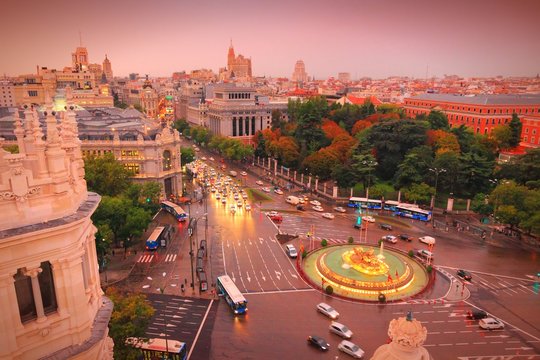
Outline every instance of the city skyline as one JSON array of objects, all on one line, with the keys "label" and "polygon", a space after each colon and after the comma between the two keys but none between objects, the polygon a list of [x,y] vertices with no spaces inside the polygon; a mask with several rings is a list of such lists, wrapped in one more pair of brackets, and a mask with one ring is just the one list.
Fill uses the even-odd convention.
[{"label": "city skyline", "polygon": [[404,3],[396,1],[361,1],[341,0],[328,3],[319,0],[308,3],[297,1],[252,4],[247,1],[189,3],[162,0],[152,3],[137,1],[96,2],[79,4],[75,7],[62,0],[42,2],[9,0],[5,5],[7,17],[0,25],[4,55],[0,60],[0,72],[8,76],[35,72],[36,65],[59,69],[70,65],[71,52],[79,45],[81,33],[82,45],[88,49],[90,62],[101,63],[107,53],[116,76],[125,76],[132,72],[157,76],[171,76],[172,72],[208,68],[216,72],[227,65],[227,52],[231,39],[236,53],[252,59],[253,76],[291,77],[297,60],[304,60],[308,76],[318,79],[337,77],[338,72],[350,72],[352,80],[362,77],[384,78],[391,76],[406,76],[418,78],[455,74],[463,76],[535,76],[540,70],[536,60],[540,57],[540,24],[534,19],[540,8],[540,2],[530,0],[515,2],[509,0],[436,2],[417,0]]}]

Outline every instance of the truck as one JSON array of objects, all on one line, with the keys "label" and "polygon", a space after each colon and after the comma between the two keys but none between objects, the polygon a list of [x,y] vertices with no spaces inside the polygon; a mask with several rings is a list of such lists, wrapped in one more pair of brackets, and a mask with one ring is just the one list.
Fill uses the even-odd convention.
[{"label": "truck", "polygon": [[300,199],[298,197],[294,196],[289,196],[286,198],[286,202],[290,204],[295,205],[299,204]]},{"label": "truck", "polygon": [[229,172],[229,174],[230,176],[235,177],[237,176],[237,172],[232,170]]}]

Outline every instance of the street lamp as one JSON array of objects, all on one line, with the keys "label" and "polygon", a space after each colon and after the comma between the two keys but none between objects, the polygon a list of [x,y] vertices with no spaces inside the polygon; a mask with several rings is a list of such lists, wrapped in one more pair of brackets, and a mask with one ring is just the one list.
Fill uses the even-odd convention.
[{"label": "street lamp", "polygon": [[435,173],[435,178],[436,176],[435,183],[435,189],[434,194],[432,198],[431,202],[432,220],[432,225],[434,228],[434,210],[435,202],[437,191],[438,180],[439,174],[446,172],[446,169],[442,168],[438,168],[434,167],[435,168],[429,168],[429,170]]},{"label": "street lamp", "polygon": [[378,164],[376,161],[372,160],[365,160],[361,162],[364,166],[368,167],[368,175],[367,184],[366,195],[366,199],[369,199],[369,190],[371,174],[372,168],[378,165]]}]

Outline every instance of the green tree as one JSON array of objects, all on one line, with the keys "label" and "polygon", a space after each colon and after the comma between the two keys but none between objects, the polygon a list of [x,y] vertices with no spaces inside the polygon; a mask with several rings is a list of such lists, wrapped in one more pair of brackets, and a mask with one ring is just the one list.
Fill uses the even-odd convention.
[{"label": "green tree", "polygon": [[152,220],[152,217],[150,212],[140,207],[130,207],[127,212],[125,219],[120,229],[120,234],[123,239],[124,248],[125,252],[132,246],[133,246],[136,239],[140,238],[144,231],[148,226]]},{"label": "green tree", "polygon": [[188,129],[190,126],[188,122],[184,119],[183,118],[173,122],[172,127],[178,131],[179,133],[183,134],[184,130]]},{"label": "green tree", "polygon": [[181,147],[181,163],[183,166],[194,161],[195,159],[195,152],[193,148],[189,147]]},{"label": "green tree", "polygon": [[121,109],[125,109],[129,106],[127,104],[120,101],[117,93],[113,93],[113,103],[114,107],[121,108]]},{"label": "green tree", "polygon": [[492,129],[490,136],[494,139],[497,144],[499,149],[507,149],[513,147],[511,144],[512,138],[512,132],[509,126],[507,125],[499,125]]},{"label": "green tree", "polygon": [[412,201],[415,205],[418,202],[425,203],[429,203],[431,196],[435,193],[435,189],[431,187],[425,183],[421,183],[419,184],[413,184],[403,190],[404,194],[408,201]]},{"label": "green tree", "polygon": [[513,112],[512,117],[512,118],[509,124],[508,125],[511,131],[511,139],[509,144],[512,148],[518,146],[521,140],[522,124],[517,114]]},{"label": "green tree", "polygon": [[278,109],[276,109],[271,112],[271,129],[274,130],[278,129],[282,129],[284,125],[284,121],[282,121],[282,114],[280,110]]},{"label": "green tree", "polygon": [[475,143],[475,136],[472,130],[466,125],[463,124],[458,127],[454,127],[450,130],[457,138],[460,148],[462,152],[467,152],[471,151],[472,144]]},{"label": "green tree", "polygon": [[154,308],[150,305],[145,296],[141,294],[122,294],[116,289],[111,287],[107,289],[107,296],[113,301],[114,306],[109,325],[109,334],[114,342],[114,354],[116,359],[134,360],[138,358],[139,351],[125,343],[128,337],[134,337],[145,338],[145,333],[151,319],[155,312]]},{"label": "green tree", "polygon": [[427,117],[427,120],[431,129],[434,130],[448,130],[450,129],[448,119],[446,115],[442,112],[437,110],[431,110]]},{"label": "green tree", "polygon": [[134,104],[133,107],[137,110],[142,113],[144,113],[144,108],[139,104]]},{"label": "green tree", "polygon": [[369,192],[369,197],[372,199],[388,198],[390,194],[394,194],[395,190],[392,186],[386,183],[378,183],[370,187]]},{"label": "green tree", "polygon": [[154,204],[159,204],[162,190],[162,184],[158,182],[153,181],[149,181],[142,184],[141,194],[144,200],[144,203],[149,204],[147,203]]},{"label": "green tree", "polygon": [[100,204],[92,216],[92,221],[98,226],[107,225],[113,235],[113,241],[117,247],[118,246],[123,232],[123,226],[127,216],[127,212],[130,207],[134,207],[132,201],[122,197],[117,197],[103,196]]},{"label": "green tree", "polygon": [[477,193],[471,202],[471,210],[472,210],[477,213],[486,216],[491,215],[493,212],[493,207],[487,200],[487,195],[486,195],[482,193]]},{"label": "green tree", "polygon": [[108,153],[100,157],[90,156],[85,159],[85,178],[87,182],[88,190],[96,192],[101,195],[116,196],[123,192],[128,186],[130,181],[129,179],[133,174],[133,173],[125,169],[122,164],[115,159],[113,153]]},{"label": "green tree", "polygon": [[513,179],[519,184],[525,185],[526,184],[531,184],[534,188],[534,183],[540,180],[540,148],[529,149],[525,154],[516,157],[507,163],[502,164],[494,176],[500,179]]},{"label": "green tree", "polygon": [[356,181],[362,181],[364,189],[367,189],[368,186],[375,183],[375,171],[377,167],[377,162],[374,156],[369,153],[360,153],[362,154],[353,155],[352,164],[352,168],[354,172]]},{"label": "green tree", "polygon": [[464,153],[459,158],[459,171],[456,184],[455,191],[458,195],[465,196],[470,198],[479,192],[488,190],[490,182],[489,181],[493,176],[495,162],[476,153]]},{"label": "green tree", "polygon": [[423,181],[425,174],[429,172],[429,169],[434,161],[432,149],[429,146],[423,145],[411,149],[405,156],[402,162],[398,165],[398,169],[394,177],[394,186],[398,189],[408,187],[414,183],[419,183]]}]

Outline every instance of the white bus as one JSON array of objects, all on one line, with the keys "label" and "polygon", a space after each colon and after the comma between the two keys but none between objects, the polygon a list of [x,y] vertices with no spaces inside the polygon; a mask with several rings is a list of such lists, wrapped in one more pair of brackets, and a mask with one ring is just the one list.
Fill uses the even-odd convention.
[{"label": "white bus", "polygon": [[245,298],[228,275],[223,275],[218,277],[216,285],[217,289],[219,295],[224,297],[226,301],[233,311],[235,315],[244,314],[247,312],[247,301]]}]

